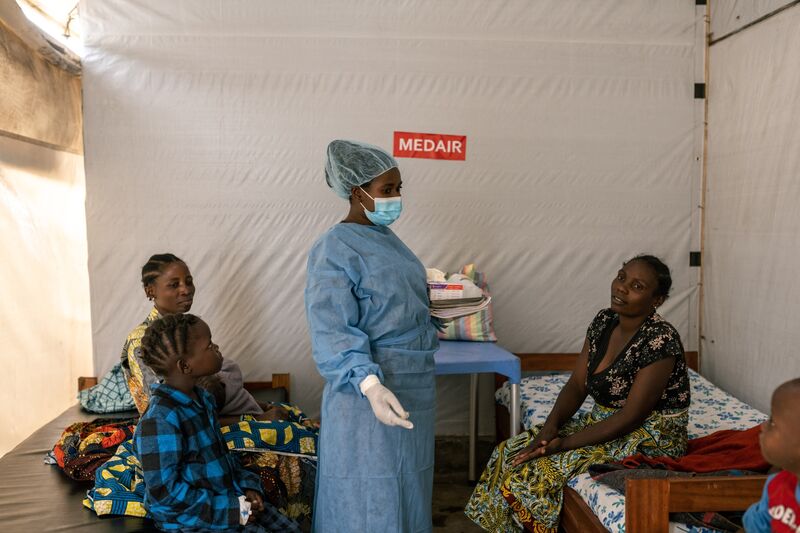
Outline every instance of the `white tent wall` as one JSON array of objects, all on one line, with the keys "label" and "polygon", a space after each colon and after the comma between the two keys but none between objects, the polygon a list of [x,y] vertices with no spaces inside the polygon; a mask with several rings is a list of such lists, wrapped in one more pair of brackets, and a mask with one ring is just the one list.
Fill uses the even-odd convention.
[{"label": "white tent wall", "polygon": [[710,0],[710,25],[711,39],[716,40],[739,31],[743,28],[757,22],[764,17],[792,3],[790,0]]},{"label": "white tent wall", "polygon": [[7,452],[36,429],[76,402],[77,377],[92,374],[92,355],[84,198],[83,162],[81,156],[40,146],[0,135],[0,247],[3,251],[3,259],[0,263],[0,279],[4,279],[3,304],[0,308],[0,364],[4,370],[0,375],[0,457]]},{"label": "white tent wall", "polygon": [[[80,5],[85,43],[84,71],[88,233],[95,370],[101,375],[117,361],[125,336],[149,311],[138,280],[140,267],[151,253],[170,251],[186,259],[199,286],[193,310],[207,319],[224,353],[239,363],[248,379],[265,379],[273,372],[292,372],[294,401],[316,415],[323,386],[312,361],[303,304],[307,251],[316,238],[345,215],[347,205],[326,187],[322,171],[326,143],[335,138],[355,138],[391,148],[393,131],[436,132],[468,136],[466,162],[402,159],[405,211],[393,228],[426,265],[453,271],[472,261],[488,274],[494,296],[495,325],[501,346],[517,352],[578,351],[593,314],[608,305],[610,281],[623,260],[642,251],[661,255],[673,269],[675,286],[663,313],[681,332],[687,349],[696,349],[697,270],[688,266],[689,251],[698,247],[697,215],[702,119],[693,96],[693,83],[702,80],[702,47],[695,38],[703,13],[692,0],[511,1],[505,2],[406,1],[286,2],[199,0],[84,0]],[[438,433],[466,433],[468,378],[439,379]],[[481,433],[493,432],[491,417],[482,417]],[[492,405],[490,394],[484,394],[484,410]]]},{"label": "white tent wall", "polygon": [[[709,138],[704,270],[703,370],[712,381],[767,413],[771,392],[781,382],[800,375],[800,360],[794,351],[800,340],[797,318],[800,314],[800,282],[797,273],[800,268],[800,218],[796,206],[800,193],[800,134],[798,127],[800,74],[797,52],[800,47],[800,6],[796,5],[711,45],[709,55]],[[741,3],[716,1],[711,4],[711,19],[735,20]],[[717,39],[737,29],[713,32]],[[755,19],[767,14],[768,10],[746,18]],[[781,6],[769,5],[771,11]]]},{"label": "white tent wall", "polygon": [[85,197],[81,133],[80,78],[67,73],[43,59],[19,37],[5,24],[8,5],[0,7],[0,138],[0,248],[3,256],[0,262],[3,302],[0,308],[0,409],[0,457],[76,400],[77,376],[92,373],[92,356],[84,201]]}]

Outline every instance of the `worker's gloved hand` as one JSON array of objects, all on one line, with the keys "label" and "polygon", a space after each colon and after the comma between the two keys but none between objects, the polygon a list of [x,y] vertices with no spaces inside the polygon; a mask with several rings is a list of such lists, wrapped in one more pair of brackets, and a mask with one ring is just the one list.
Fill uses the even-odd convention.
[{"label": "worker's gloved hand", "polygon": [[399,426],[408,429],[413,429],[413,423],[408,420],[409,413],[405,411],[395,395],[379,381],[378,377],[374,375],[370,375],[361,382],[359,386],[362,393],[366,396],[377,419],[384,424],[391,426]]}]

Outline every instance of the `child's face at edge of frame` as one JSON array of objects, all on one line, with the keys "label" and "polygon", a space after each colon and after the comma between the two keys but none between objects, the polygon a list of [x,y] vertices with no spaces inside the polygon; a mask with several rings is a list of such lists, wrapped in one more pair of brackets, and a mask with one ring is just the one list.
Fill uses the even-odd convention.
[{"label": "child's face at edge of frame", "polygon": [[800,469],[800,427],[793,421],[792,391],[779,389],[772,395],[770,418],[762,423],[759,439],[762,455],[769,463],[789,471],[796,472]]},{"label": "child's face at edge of frame", "polygon": [[192,328],[186,361],[191,368],[191,374],[196,378],[215,374],[220,371],[222,364],[223,358],[218,346],[212,340],[209,326],[202,320],[195,324]]}]

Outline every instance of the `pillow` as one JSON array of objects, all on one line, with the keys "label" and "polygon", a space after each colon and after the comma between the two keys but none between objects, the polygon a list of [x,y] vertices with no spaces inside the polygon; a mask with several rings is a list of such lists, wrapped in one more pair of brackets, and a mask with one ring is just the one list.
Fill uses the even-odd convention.
[{"label": "pillow", "polygon": [[[497,341],[493,326],[492,302],[487,307],[478,312],[468,316],[459,318],[445,324],[445,328],[439,332],[439,338],[443,340],[455,340],[485,342],[493,342]],[[474,264],[468,264],[462,268],[461,273],[473,281],[477,286],[481,288],[486,296],[490,296],[488,284],[484,273],[477,271]]]}]

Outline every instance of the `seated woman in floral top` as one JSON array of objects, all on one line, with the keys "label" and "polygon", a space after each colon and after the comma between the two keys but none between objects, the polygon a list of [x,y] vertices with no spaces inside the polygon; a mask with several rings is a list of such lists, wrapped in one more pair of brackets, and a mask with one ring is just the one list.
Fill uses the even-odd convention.
[{"label": "seated woman in floral top", "polygon": [[[678,332],[655,311],[668,297],[672,282],[669,268],[655,256],[641,255],[626,262],[611,284],[611,307],[599,312],[589,327],[584,345],[573,372],[545,422],[502,443],[495,449],[466,508],[467,516],[487,531],[511,531],[524,529],[535,532],[557,532],[564,487],[570,479],[586,471],[591,464],[615,461],[636,453],[677,458],[686,453],[688,410],[690,399],[689,382],[683,347]],[[595,408],[589,413],[572,419],[588,394],[595,400]]]}]

